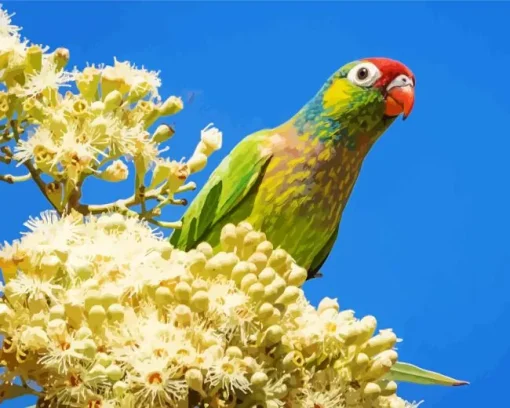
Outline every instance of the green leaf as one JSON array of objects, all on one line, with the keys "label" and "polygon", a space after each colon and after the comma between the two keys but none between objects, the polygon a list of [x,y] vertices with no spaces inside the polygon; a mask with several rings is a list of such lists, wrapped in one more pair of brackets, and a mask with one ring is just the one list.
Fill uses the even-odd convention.
[{"label": "green leaf", "polygon": [[411,364],[402,362],[398,362],[393,365],[390,371],[386,376],[386,379],[402,382],[406,382],[425,385],[461,386],[469,384],[469,382],[455,379],[432,371],[426,370]]}]

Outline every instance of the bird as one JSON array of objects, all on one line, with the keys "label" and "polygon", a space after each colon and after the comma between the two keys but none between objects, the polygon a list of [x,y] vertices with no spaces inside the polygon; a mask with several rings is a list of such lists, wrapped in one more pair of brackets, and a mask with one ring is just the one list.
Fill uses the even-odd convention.
[{"label": "bird", "polygon": [[365,158],[374,144],[398,117],[408,118],[414,106],[416,81],[413,72],[401,62],[390,58],[375,57],[360,59],[347,63],[331,75],[315,95],[292,117],[276,127],[259,130],[243,138],[219,164],[183,215],[182,228],[173,231],[169,241],[175,248],[188,251],[201,242],[208,242],[216,251],[220,246],[221,229],[225,224],[246,221],[256,230],[264,233],[272,244],[285,250],[299,266],[307,270],[307,280],[322,276],[321,269],[333,248],[338,236],[342,214],[347,204]]}]

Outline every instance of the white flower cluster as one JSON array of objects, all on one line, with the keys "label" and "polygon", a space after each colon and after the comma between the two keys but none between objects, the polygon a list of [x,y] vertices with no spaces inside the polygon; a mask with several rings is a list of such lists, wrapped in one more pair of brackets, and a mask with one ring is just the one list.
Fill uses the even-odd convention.
[{"label": "white flower cluster", "polygon": [[[174,129],[170,125],[156,123],[159,119],[174,115],[183,109],[183,101],[174,95],[162,101],[159,94],[161,83],[158,73],[115,59],[112,66],[88,66],[81,71],[66,72],[65,68],[69,60],[69,51],[61,47],[48,54],[48,49],[21,39],[18,27],[11,24],[11,17],[0,7],[0,130],[0,145],[12,143],[12,148],[2,147],[1,161],[27,167],[30,173],[25,176],[0,175],[0,179],[9,183],[33,179],[59,213],[74,209],[84,214],[104,212],[113,209],[114,204],[92,207],[81,205],[80,201],[83,184],[87,177],[95,177],[108,182],[124,181],[129,177],[129,171],[125,161],[133,161],[135,173],[135,189],[132,199],[125,200],[116,209],[128,213],[128,207],[140,204],[143,217],[149,220],[159,216],[163,205],[183,203],[173,198],[174,194],[182,192],[183,186],[189,176],[205,167],[209,156],[222,146],[222,132],[210,125],[205,128],[194,154],[185,162],[161,158],[160,154],[168,149],[160,147],[174,135]],[[157,199],[160,203],[152,210],[147,208],[144,201]],[[153,174],[148,181],[150,189],[145,186],[150,170]],[[183,191],[193,189],[195,185],[188,185]],[[156,221],[155,225],[164,226]]]},{"label": "white flower cluster", "polygon": [[177,250],[137,219],[116,214],[85,218],[77,213],[61,218],[51,212],[24,224],[31,230],[20,239],[0,250],[0,265],[6,282],[0,307],[0,332],[4,337],[0,358],[7,369],[2,375],[4,383],[10,383],[16,376],[37,383],[47,404],[60,407],[177,407],[400,408],[409,406],[395,395],[396,383],[383,378],[398,357],[393,347],[398,339],[391,330],[382,330],[376,335],[376,320],[371,315],[357,321],[350,310],[340,310],[336,300],[325,298],[316,309],[307,302],[300,287],[307,275],[284,250],[276,248],[248,224],[226,225],[222,232],[222,251],[213,255],[211,246],[204,242],[188,253]]}]

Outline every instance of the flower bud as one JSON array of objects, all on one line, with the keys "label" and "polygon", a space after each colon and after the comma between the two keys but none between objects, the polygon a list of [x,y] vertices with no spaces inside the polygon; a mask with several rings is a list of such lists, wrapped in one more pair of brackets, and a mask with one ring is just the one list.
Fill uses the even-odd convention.
[{"label": "flower bud", "polygon": [[398,386],[396,382],[394,381],[382,381],[377,384],[380,386],[381,390],[381,395],[385,396],[389,396],[395,394],[397,390]]},{"label": "flower bud", "polygon": [[281,326],[279,325],[271,325],[264,333],[264,344],[268,347],[274,345],[280,341],[284,334],[284,332]]},{"label": "flower bud", "polygon": [[267,267],[260,272],[258,276],[258,280],[264,285],[268,285],[272,282],[273,282],[276,276],[276,273],[273,268]]},{"label": "flower bud", "polygon": [[108,93],[104,99],[104,112],[110,112],[120,107],[123,101],[122,93],[117,90],[112,90],[112,91]]},{"label": "flower bud", "polygon": [[213,249],[210,244],[209,244],[206,242],[201,242],[196,248],[196,250],[203,253],[207,259],[211,258],[213,254]]},{"label": "flower bud", "polygon": [[298,288],[294,286],[289,286],[285,288],[283,293],[276,301],[277,304],[289,305],[292,303],[296,302],[296,301],[302,293],[301,289]]},{"label": "flower bud", "polygon": [[82,327],[81,327],[77,330],[75,335],[77,340],[83,340],[92,337],[93,333],[92,332],[88,327],[84,326]]},{"label": "flower bud", "polygon": [[115,382],[112,388],[114,395],[118,398],[122,398],[129,389],[129,385],[126,383],[122,381],[119,381]]},{"label": "flower bud", "polygon": [[239,287],[241,283],[243,278],[247,275],[252,273],[253,271],[252,265],[245,261],[241,261],[234,266],[231,273],[231,278]]},{"label": "flower bud", "polygon": [[232,346],[228,347],[225,353],[225,355],[233,359],[233,358],[237,358],[241,359],[243,358],[243,354],[240,348],[235,346]]},{"label": "flower bud", "polygon": [[191,287],[188,283],[184,282],[179,282],[176,286],[174,290],[176,299],[182,303],[189,303],[189,301],[191,297],[191,291],[192,293]]},{"label": "flower bud", "polygon": [[207,156],[201,153],[195,153],[188,161],[187,163],[189,170],[191,174],[196,173],[204,169],[207,164]]},{"label": "flower bud", "polygon": [[96,356],[96,362],[100,364],[104,367],[108,367],[110,366],[112,362],[112,358],[107,354],[103,352],[99,352]]},{"label": "flower bud", "polygon": [[247,292],[251,285],[255,284],[258,280],[256,275],[252,273],[248,273],[250,274],[245,275],[241,281],[240,288],[245,292]]},{"label": "flower bud", "polygon": [[379,385],[375,383],[371,382],[367,383],[363,389],[363,394],[367,397],[371,398],[375,398],[379,396],[381,393],[381,389]]},{"label": "flower bud", "polygon": [[259,308],[257,313],[258,317],[261,321],[265,321],[265,320],[273,315],[274,307],[269,303],[263,303]]},{"label": "flower bud", "polygon": [[231,224],[227,224],[222,228],[221,232],[220,241],[223,249],[227,251],[229,250],[233,250],[236,244],[237,238],[236,232],[236,228],[234,224],[230,223]]},{"label": "flower bud", "polygon": [[263,253],[259,252],[255,252],[248,258],[248,262],[254,263],[257,268],[257,272],[263,271],[261,270],[265,268],[268,259],[267,256]]},{"label": "flower bud", "polygon": [[67,64],[70,58],[70,53],[68,49],[61,47],[59,47],[52,53],[51,58],[55,64],[56,66],[56,70],[57,72],[62,70]]},{"label": "flower bud", "polygon": [[295,350],[290,352],[284,357],[284,358],[282,362],[283,366],[286,370],[292,370],[296,368],[300,368],[305,364],[305,360],[302,353],[299,351]]},{"label": "flower bud", "polygon": [[377,324],[375,317],[371,316],[364,316],[360,321],[356,323],[355,327],[355,331],[351,337],[346,340],[349,345],[353,340],[356,344],[361,345],[372,337],[375,331]]},{"label": "flower bud", "polygon": [[244,238],[247,234],[248,232],[253,231],[253,228],[251,224],[245,221],[241,221],[236,227],[236,233],[238,241],[242,244],[244,240]]},{"label": "flower bud", "polygon": [[197,392],[204,398],[206,397],[206,393],[203,389],[204,378],[202,373],[199,369],[191,368],[186,371],[185,378],[187,384],[189,388]]},{"label": "flower bud", "polygon": [[173,96],[170,96],[158,109],[159,112],[161,116],[166,116],[173,115],[179,112],[183,109],[183,103],[181,98]]},{"label": "flower bud", "polygon": [[373,356],[385,350],[391,349],[395,344],[397,340],[397,336],[391,331],[385,330],[386,331],[381,331],[381,333],[373,337],[365,343],[361,350],[363,352],[369,356]]},{"label": "flower bud", "polygon": [[377,359],[372,361],[368,369],[364,374],[364,379],[371,381],[381,378],[384,375],[390,370],[392,366],[392,362],[386,358],[381,359]]},{"label": "flower bud", "polygon": [[288,284],[291,285],[298,287],[302,286],[306,280],[308,276],[308,273],[306,269],[298,266],[297,265],[293,265],[289,274],[286,279]]},{"label": "flower bud", "polygon": [[89,310],[95,305],[101,305],[101,293],[97,290],[92,289],[87,292],[85,296],[85,300],[84,304],[85,306],[85,310]]},{"label": "flower bud", "polygon": [[103,306],[97,305],[97,304],[93,306],[92,306],[88,312],[88,322],[90,327],[98,328],[102,325],[106,318],[106,312]]},{"label": "flower bud", "polygon": [[165,306],[171,303],[173,299],[173,296],[169,288],[164,286],[160,286],[156,289],[155,294],[155,299],[156,303],[160,306]]},{"label": "flower bud", "polygon": [[272,267],[277,271],[282,268],[285,264],[287,260],[288,256],[287,252],[282,249],[278,248],[272,252],[272,253],[268,260],[268,265]]},{"label": "flower bud", "polygon": [[391,349],[392,350],[386,350],[380,353],[375,356],[376,359],[388,359],[394,364],[397,362],[398,358],[398,354],[395,350]]},{"label": "flower bud", "polygon": [[124,373],[120,367],[118,365],[114,364],[110,364],[106,369],[106,374],[108,378],[112,381],[118,381],[122,379],[124,375]]},{"label": "flower bud", "polygon": [[220,149],[222,145],[222,133],[216,128],[211,126],[214,125],[211,123],[205,128],[201,132],[201,140],[207,148],[208,150],[212,151],[216,151]]},{"label": "flower bud", "polygon": [[186,326],[190,324],[192,318],[192,314],[191,310],[188,306],[180,304],[174,310],[175,319],[177,323],[181,324]]},{"label": "flower bud", "polygon": [[194,249],[192,253],[191,250],[188,254],[188,268],[191,273],[196,276],[204,272],[204,270],[207,260],[206,255],[202,252]]},{"label": "flower bud", "polygon": [[193,310],[197,312],[205,312],[208,310],[210,301],[209,296],[207,292],[203,290],[198,290],[191,298],[190,305],[192,309]]},{"label": "flower bud", "polygon": [[175,133],[175,130],[170,126],[165,124],[161,124],[163,125],[158,126],[152,137],[152,141],[156,143],[162,143],[167,141],[170,140]]},{"label": "flower bud", "polygon": [[253,387],[259,389],[265,387],[265,385],[270,381],[266,373],[258,371],[260,372],[255,372],[251,377],[250,382]]},{"label": "flower bud", "polygon": [[65,309],[63,305],[59,304],[58,304],[51,307],[50,312],[50,320],[57,319],[65,319]]},{"label": "flower bud", "polygon": [[256,252],[260,252],[265,254],[268,258],[270,257],[273,250],[273,244],[269,241],[266,240],[258,244],[256,248]]},{"label": "flower bud", "polygon": [[32,73],[39,72],[42,67],[42,62],[43,50],[40,46],[36,45],[32,45],[26,49],[26,67],[25,69],[27,73]]},{"label": "flower bud", "polygon": [[259,301],[263,299],[265,291],[265,288],[263,284],[259,282],[256,282],[250,286],[247,292],[248,295],[255,301]]},{"label": "flower bud", "polygon": [[107,314],[110,321],[117,322],[122,322],[124,319],[124,308],[121,304],[114,303],[108,307]]},{"label": "flower bud", "polygon": [[324,297],[321,301],[318,306],[317,310],[320,314],[324,311],[328,309],[333,309],[338,312],[339,310],[339,305],[337,299],[332,299],[328,297]]}]

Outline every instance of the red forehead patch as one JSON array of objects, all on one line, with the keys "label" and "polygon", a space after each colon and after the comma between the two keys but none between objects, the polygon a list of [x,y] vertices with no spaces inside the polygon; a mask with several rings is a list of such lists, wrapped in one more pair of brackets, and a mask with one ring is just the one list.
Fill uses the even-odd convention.
[{"label": "red forehead patch", "polygon": [[362,60],[365,61],[370,62],[378,67],[381,72],[382,76],[376,85],[384,86],[391,82],[395,78],[399,75],[405,75],[412,79],[413,83],[416,84],[416,81],[413,73],[407,66],[400,62],[392,59],[379,57],[373,58],[366,58]]}]

